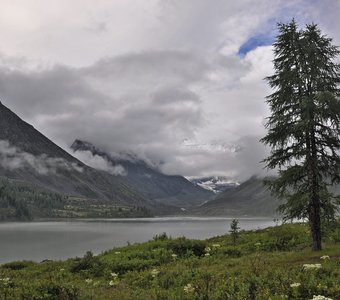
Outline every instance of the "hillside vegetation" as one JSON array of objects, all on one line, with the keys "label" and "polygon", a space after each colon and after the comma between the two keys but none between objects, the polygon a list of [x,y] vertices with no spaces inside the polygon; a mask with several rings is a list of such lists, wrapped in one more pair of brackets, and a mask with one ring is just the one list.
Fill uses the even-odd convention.
[{"label": "hillside vegetation", "polygon": [[221,236],[202,241],[183,238],[174,239],[162,234],[155,236],[153,240],[145,243],[130,245],[108,251],[96,256],[89,252],[83,257],[71,259],[63,262],[53,261],[46,261],[39,263],[25,261],[8,263],[0,266],[0,299],[165,299],[273,299],[311,299],[318,295],[326,297],[317,299],[340,299],[340,223],[327,233],[327,238],[324,242],[324,250],[317,252],[311,252],[309,242],[310,233],[306,224],[287,224],[257,231],[242,231],[234,244],[230,235]]},{"label": "hillside vegetation", "polygon": [[59,193],[53,192],[34,185],[18,181],[0,177],[0,221],[27,221],[43,219],[66,218],[103,218],[126,217],[148,217],[152,216],[151,212],[145,207],[133,206],[124,205],[120,203],[110,203],[103,201],[81,197],[63,195]]}]

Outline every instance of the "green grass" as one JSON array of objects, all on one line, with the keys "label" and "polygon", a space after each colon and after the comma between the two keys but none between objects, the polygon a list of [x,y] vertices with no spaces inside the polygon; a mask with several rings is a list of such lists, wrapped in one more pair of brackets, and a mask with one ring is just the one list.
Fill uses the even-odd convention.
[{"label": "green grass", "polygon": [[[229,234],[202,241],[179,238],[173,239],[161,234],[148,242],[114,249],[95,256],[90,252],[81,258],[70,259],[64,262],[50,261],[41,263],[27,262],[12,262],[0,266],[0,299],[150,299],[273,299],[312,299],[314,295],[321,295],[333,299],[340,299],[340,241],[339,228],[330,234],[324,244],[324,249],[320,252],[312,252],[309,248],[309,231],[305,224],[287,224],[262,230],[242,232],[235,246]],[[304,264],[321,264],[320,268],[305,269]],[[327,254],[331,259],[320,259]]]}]

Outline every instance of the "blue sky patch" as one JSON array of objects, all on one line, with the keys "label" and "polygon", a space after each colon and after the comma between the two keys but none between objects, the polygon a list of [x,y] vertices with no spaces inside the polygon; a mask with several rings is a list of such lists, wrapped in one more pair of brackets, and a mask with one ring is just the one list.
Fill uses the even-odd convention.
[{"label": "blue sky patch", "polygon": [[238,55],[242,57],[246,55],[249,52],[260,46],[265,46],[273,44],[273,43],[275,40],[275,36],[266,35],[260,34],[261,35],[257,35],[250,38],[244,43],[243,43],[239,49],[238,54]]}]

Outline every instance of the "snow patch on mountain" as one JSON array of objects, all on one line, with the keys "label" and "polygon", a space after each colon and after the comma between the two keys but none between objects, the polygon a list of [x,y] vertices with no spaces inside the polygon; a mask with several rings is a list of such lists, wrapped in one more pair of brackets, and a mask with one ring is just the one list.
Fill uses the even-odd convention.
[{"label": "snow patch on mountain", "polygon": [[238,186],[240,184],[237,182],[233,181],[228,178],[219,176],[210,176],[212,177],[194,178],[187,178],[194,184],[200,187],[213,192],[216,194],[220,193],[228,189],[234,188]]}]

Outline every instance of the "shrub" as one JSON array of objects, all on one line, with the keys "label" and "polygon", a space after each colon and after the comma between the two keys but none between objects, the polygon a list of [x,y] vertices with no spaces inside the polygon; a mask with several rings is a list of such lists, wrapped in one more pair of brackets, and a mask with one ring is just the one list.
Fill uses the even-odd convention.
[{"label": "shrub", "polygon": [[182,237],[172,240],[171,239],[167,245],[168,249],[173,251],[174,253],[180,257],[184,257],[185,256],[189,253],[191,253],[196,256],[200,256],[204,255],[206,246],[206,242],[205,241],[195,240],[191,240],[184,238],[186,237]]},{"label": "shrub", "polygon": [[283,225],[285,226],[275,227],[270,230],[268,234],[268,239],[261,246],[262,250],[269,251],[284,251],[295,250],[300,247],[304,247],[308,240],[308,236],[305,231],[305,226],[295,227],[288,225]]},{"label": "shrub", "polygon": [[169,238],[166,233],[167,232],[163,232],[163,233],[155,235],[153,238],[153,240],[157,241],[161,240],[160,241],[168,240]]},{"label": "shrub", "polygon": [[62,299],[65,300],[74,300],[79,299],[79,293],[78,289],[73,286],[62,285],[54,282],[49,282],[41,285],[38,289],[42,296],[42,298],[37,298],[39,299],[54,300],[58,300]]},{"label": "shrub", "polygon": [[225,254],[231,257],[240,257],[242,253],[241,252],[239,249],[233,247],[230,247],[223,249],[224,254]]},{"label": "shrub", "polygon": [[131,260],[123,260],[115,262],[110,265],[110,270],[111,270],[116,273],[123,274],[129,271],[140,271],[151,267],[157,264],[157,261],[151,259],[147,260],[133,259]]},{"label": "shrub", "polygon": [[92,252],[88,251],[84,256],[83,258],[77,259],[76,259],[71,267],[70,271],[73,273],[77,273],[81,271],[89,271],[92,275],[97,276],[101,275],[104,271],[104,267],[103,264],[98,257],[94,256]]}]

